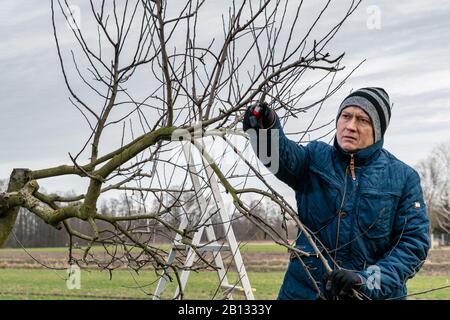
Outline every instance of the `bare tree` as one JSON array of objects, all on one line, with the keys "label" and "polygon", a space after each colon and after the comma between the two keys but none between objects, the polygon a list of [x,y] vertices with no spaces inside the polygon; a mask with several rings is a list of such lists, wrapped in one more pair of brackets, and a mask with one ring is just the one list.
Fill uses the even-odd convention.
[{"label": "bare tree", "polygon": [[450,233],[450,144],[440,144],[435,147],[427,158],[419,163],[417,167],[419,173],[421,177],[421,181],[425,199],[427,203],[431,229],[435,232],[446,233]]},{"label": "bare tree", "polygon": [[[26,208],[48,224],[66,230],[70,240],[70,262],[77,263],[91,259],[101,267],[113,269],[114,262],[124,263],[136,269],[151,265],[157,272],[171,267],[176,276],[180,266],[166,263],[164,250],[152,245],[151,225],[156,223],[166,230],[167,238],[179,233],[187,242],[200,225],[194,224],[183,230],[178,229],[176,215],[187,212],[186,204],[200,195],[194,192],[178,138],[180,130],[188,135],[187,143],[198,150],[201,157],[196,166],[202,185],[202,195],[214,206],[205,166],[210,166],[228,195],[235,211],[245,216],[275,241],[296,253],[300,251],[259,216],[252,213],[251,195],[263,196],[270,200],[304,232],[309,232],[298,219],[296,212],[268,182],[248,157],[249,144],[238,126],[247,105],[255,101],[266,101],[277,111],[283,121],[308,111],[316,113],[306,130],[297,134],[301,143],[307,133],[322,129],[325,137],[335,129],[330,122],[319,123],[317,116],[325,100],[337,91],[351,72],[341,81],[335,84],[335,73],[340,71],[343,54],[330,55],[326,47],[361,1],[341,3],[341,16],[330,20],[323,19],[331,7],[331,0],[315,6],[315,18],[302,1],[269,0],[263,1],[232,1],[228,8],[217,9],[230,2],[195,0],[171,2],[160,0],[90,1],[84,12],[82,24],[74,17],[66,0],[51,0],[51,9],[55,43],[64,80],[70,95],[69,102],[78,110],[90,129],[79,150],[69,153],[68,164],[42,169],[15,169],[11,174],[7,191],[0,195],[0,245],[5,242],[15,222],[19,208]],[[38,180],[72,174],[90,182],[84,194],[68,197],[45,194],[39,190]],[[112,190],[125,192],[129,210],[114,215],[101,212],[99,199]],[[95,260],[89,249],[94,245],[103,245],[110,258],[109,263]],[[71,254],[76,238],[89,242],[81,261]],[[83,220],[90,228],[89,232],[76,230],[73,220]],[[257,181],[261,187],[247,187],[249,180]],[[151,199],[157,200],[157,207],[148,208]],[[324,264],[330,269],[326,260],[317,249]],[[316,249],[314,236],[310,235],[311,244]],[[72,29],[62,27],[68,20]],[[112,248],[122,247],[121,255]],[[316,102],[304,104],[307,98]]]}]

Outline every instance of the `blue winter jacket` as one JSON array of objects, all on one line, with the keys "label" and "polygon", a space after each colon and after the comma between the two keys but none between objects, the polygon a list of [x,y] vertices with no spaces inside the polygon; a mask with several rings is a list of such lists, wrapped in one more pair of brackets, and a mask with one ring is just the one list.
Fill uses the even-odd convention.
[{"label": "blue winter jacket", "polygon": [[[360,291],[368,298],[373,299],[404,298],[406,294],[406,281],[417,273],[426,258],[429,247],[429,223],[420,183],[420,179],[416,171],[396,158],[382,147],[382,140],[354,154],[354,180],[350,172],[350,164],[351,156],[341,149],[335,139],[334,146],[321,142],[310,142],[306,147],[289,140],[284,134],[277,116],[273,129],[279,129],[279,169],[274,175],[295,190],[299,219],[320,239],[319,248],[328,250],[332,255],[326,257],[333,269],[332,259],[343,268],[357,271],[365,283]],[[300,231],[295,245],[300,249],[313,254],[301,259],[307,265],[321,292],[320,296],[298,260],[291,258],[279,295],[278,299],[308,299],[329,298],[325,289],[326,273],[321,261],[314,255],[314,251],[304,235]]]}]

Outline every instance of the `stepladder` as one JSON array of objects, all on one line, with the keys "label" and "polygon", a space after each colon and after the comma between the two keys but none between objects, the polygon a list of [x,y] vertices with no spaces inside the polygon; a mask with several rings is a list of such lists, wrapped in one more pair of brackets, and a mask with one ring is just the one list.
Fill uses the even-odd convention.
[{"label": "stepladder", "polygon": [[[217,298],[233,300],[233,294],[241,294],[248,300],[254,300],[254,289],[252,289],[236,237],[231,224],[231,213],[227,209],[214,171],[208,163],[203,160],[203,167],[211,192],[212,201],[208,201],[202,189],[199,173],[194,163],[193,154],[195,150],[190,142],[184,142],[182,147],[193,188],[196,193],[197,206],[200,211],[200,218],[198,226],[188,245],[181,235],[177,233],[174,238],[167,257],[166,266],[159,280],[153,296],[154,301],[161,299],[169,280],[170,265],[176,262],[176,257],[181,255],[184,261],[180,269],[178,284],[173,297],[175,299],[181,299],[184,295],[190,273],[194,266],[196,259],[204,253],[210,253],[209,258],[212,254],[212,263],[218,277],[218,284],[223,294]],[[230,263],[233,263],[237,274],[237,281],[229,282],[228,272],[231,266],[225,265],[223,257],[224,253],[232,258]],[[188,226],[189,218],[186,214],[181,216],[179,230],[183,230]],[[218,240],[213,225],[223,229],[223,236]],[[210,206],[211,202],[216,206],[216,210],[211,210]],[[214,214],[216,222],[211,223]]]}]

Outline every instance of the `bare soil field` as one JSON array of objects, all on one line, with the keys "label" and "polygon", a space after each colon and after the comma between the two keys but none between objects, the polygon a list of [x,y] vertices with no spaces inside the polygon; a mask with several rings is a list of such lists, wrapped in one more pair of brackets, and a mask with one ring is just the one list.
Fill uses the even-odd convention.
[{"label": "bare soil field", "polygon": [[[23,250],[17,249],[0,249],[0,269],[9,268],[18,268],[31,269],[42,268],[43,265],[55,268],[67,268],[67,263],[68,255],[67,251],[55,250],[32,250],[28,253]],[[289,257],[288,253],[280,252],[244,252],[242,254],[246,268],[250,271],[282,271],[286,269]],[[428,257],[420,273],[424,275],[450,275],[450,246],[438,249],[430,250]],[[225,263],[231,261],[231,257],[224,254]]]}]

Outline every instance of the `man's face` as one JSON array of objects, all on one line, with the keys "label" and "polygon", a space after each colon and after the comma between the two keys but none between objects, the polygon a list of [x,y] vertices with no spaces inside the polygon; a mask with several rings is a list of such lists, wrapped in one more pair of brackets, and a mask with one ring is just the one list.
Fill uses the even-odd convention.
[{"label": "man's face", "polygon": [[354,153],[371,145],[374,143],[373,133],[373,129],[370,117],[361,108],[354,106],[350,106],[342,110],[337,122],[337,139],[338,143],[343,150],[349,153]]}]

